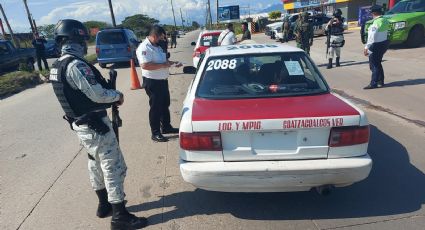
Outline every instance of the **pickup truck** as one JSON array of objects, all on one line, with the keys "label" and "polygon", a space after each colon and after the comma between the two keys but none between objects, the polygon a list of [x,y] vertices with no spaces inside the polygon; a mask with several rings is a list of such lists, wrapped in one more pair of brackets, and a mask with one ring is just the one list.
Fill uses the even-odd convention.
[{"label": "pickup truck", "polygon": [[[391,28],[389,32],[389,39],[391,44],[399,44],[404,43],[407,47],[411,47],[411,48],[420,46],[425,40],[425,0],[401,0],[389,11],[383,16],[389,20],[391,24]],[[367,41],[367,34],[368,28],[371,24],[373,20],[366,22],[365,30],[363,32],[364,36],[365,36],[363,41]]]},{"label": "pickup truck", "polygon": [[20,63],[23,63],[28,66],[29,69],[34,70],[34,63],[36,59],[36,54],[34,48],[16,48],[10,41],[4,40],[0,40],[0,72],[13,71],[18,69]]}]

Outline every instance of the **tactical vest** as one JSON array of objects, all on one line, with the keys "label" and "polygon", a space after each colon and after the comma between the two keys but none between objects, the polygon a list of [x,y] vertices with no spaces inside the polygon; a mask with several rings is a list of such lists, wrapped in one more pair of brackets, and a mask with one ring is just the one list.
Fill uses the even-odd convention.
[{"label": "tactical vest", "polygon": [[305,44],[309,43],[310,40],[311,26],[309,22],[301,21],[299,22],[298,23],[298,28],[300,35],[300,36],[297,40],[297,42]]},{"label": "tactical vest", "polygon": [[97,103],[88,98],[84,93],[77,89],[73,89],[69,84],[66,78],[66,73],[68,65],[73,61],[77,59],[86,63],[91,69],[95,75],[95,79],[97,83],[101,84],[103,88],[110,88],[106,81],[95,67],[84,60],[80,58],[74,56],[70,56],[62,60],[58,59],[53,64],[50,73],[50,80],[52,84],[55,94],[61,106],[65,113],[68,118],[76,118],[81,116],[90,112],[104,109],[109,108],[111,104],[107,103]]},{"label": "tactical vest", "polygon": [[344,22],[342,18],[337,18],[339,19],[341,23],[337,26],[333,25],[330,27],[330,34],[335,36],[340,35],[342,35],[344,31],[343,25],[343,21]]}]

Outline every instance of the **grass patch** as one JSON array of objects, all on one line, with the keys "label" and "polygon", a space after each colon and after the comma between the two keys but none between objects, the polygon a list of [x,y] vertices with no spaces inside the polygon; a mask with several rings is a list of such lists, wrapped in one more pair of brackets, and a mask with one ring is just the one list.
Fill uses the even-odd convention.
[{"label": "grass patch", "polygon": [[4,98],[25,90],[25,89],[33,87],[43,82],[40,78],[38,72],[15,71],[15,72],[8,73],[3,75],[0,75],[0,98]]},{"label": "grass patch", "polygon": [[97,63],[97,55],[95,54],[91,54],[87,55],[84,57],[89,63],[93,64]]}]

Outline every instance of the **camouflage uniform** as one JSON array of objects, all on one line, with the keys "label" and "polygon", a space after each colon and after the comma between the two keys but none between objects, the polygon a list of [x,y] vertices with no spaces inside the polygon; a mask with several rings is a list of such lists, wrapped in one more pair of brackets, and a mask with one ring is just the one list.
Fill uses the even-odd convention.
[{"label": "camouflage uniform", "polygon": [[307,12],[303,12],[301,16],[297,21],[295,25],[294,32],[294,33],[296,37],[297,47],[303,49],[309,56],[310,52],[310,47],[313,43],[314,31],[313,26],[311,22],[309,22],[309,17]]},{"label": "camouflage uniform", "polygon": [[282,42],[288,42],[289,40],[290,29],[291,25],[290,26],[289,16],[286,16],[284,19],[282,26],[282,33],[283,35]]},{"label": "camouflage uniform", "polygon": [[[108,201],[112,204],[123,202],[125,195],[123,186],[127,168],[121,151],[114,132],[112,128],[110,119],[107,116],[101,119],[109,128],[109,132],[102,135],[97,133],[86,125],[81,125],[77,126],[74,121],[72,125],[81,143],[87,151],[89,156],[88,167],[91,185],[94,190],[100,190],[106,188],[108,195]],[[67,67],[66,76],[66,80],[73,89],[78,89],[86,95],[91,100],[98,103],[108,103],[117,102],[120,98],[120,92],[115,90],[106,89],[96,82],[94,75],[89,66],[82,61],[77,59],[72,61]],[[70,55],[64,55],[58,61],[65,58]]]}]

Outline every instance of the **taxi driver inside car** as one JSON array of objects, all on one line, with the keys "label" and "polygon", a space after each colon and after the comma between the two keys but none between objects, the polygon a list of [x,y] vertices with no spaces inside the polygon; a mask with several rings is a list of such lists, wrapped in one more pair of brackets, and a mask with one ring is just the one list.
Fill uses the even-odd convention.
[{"label": "taxi driver inside car", "polygon": [[250,44],[209,48],[200,62],[198,70],[185,99],[180,127],[180,169],[184,180],[199,188],[215,191],[242,192],[262,192],[303,191],[330,185],[337,187],[346,186],[365,179],[369,175],[372,165],[372,161],[367,152],[369,137],[369,128],[366,114],[347,100],[336,94],[332,93],[312,60],[300,49],[286,45]]}]

